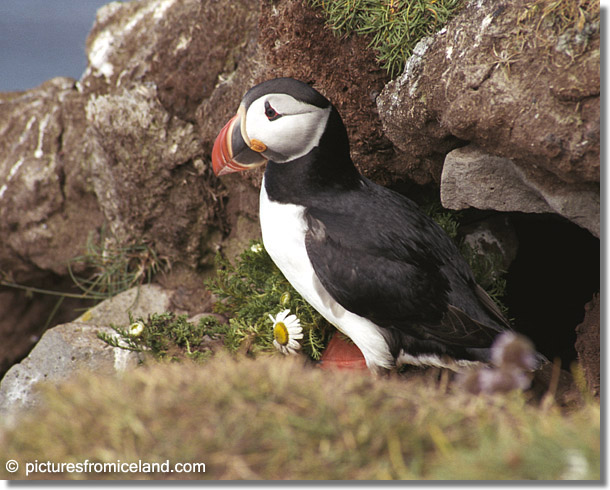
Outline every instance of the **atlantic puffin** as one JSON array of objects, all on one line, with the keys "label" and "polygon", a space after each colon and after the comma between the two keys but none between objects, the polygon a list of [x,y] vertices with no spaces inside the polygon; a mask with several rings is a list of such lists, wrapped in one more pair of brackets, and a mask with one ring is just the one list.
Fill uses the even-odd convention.
[{"label": "atlantic puffin", "polygon": [[265,249],[290,283],[321,315],[356,344],[365,358],[367,367],[375,373],[390,370],[401,364],[443,367],[458,371],[462,367],[491,361],[490,347],[497,336],[511,328],[497,306],[476,282],[472,272],[453,242],[438,225],[405,196],[374,183],[360,174],[351,159],[348,136],[340,115],[332,103],[308,84],[289,78],[277,78],[260,83],[246,92],[236,114],[221,130],[213,146],[212,157],[213,170],[218,176],[266,165],[260,193],[260,225]]}]

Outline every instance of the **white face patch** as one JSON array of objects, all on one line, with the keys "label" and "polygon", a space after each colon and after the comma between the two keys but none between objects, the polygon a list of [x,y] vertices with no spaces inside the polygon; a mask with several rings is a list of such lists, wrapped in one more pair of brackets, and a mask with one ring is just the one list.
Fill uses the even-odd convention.
[{"label": "white face patch", "polygon": [[[314,147],[318,146],[327,123],[331,108],[322,108],[299,101],[286,94],[268,94],[254,101],[247,110],[245,128],[246,134],[244,139],[251,141],[256,139],[264,144],[268,150],[263,152],[264,156],[278,163],[282,163],[296,159],[309,153]],[[281,116],[270,120],[266,114],[266,103]]]}]

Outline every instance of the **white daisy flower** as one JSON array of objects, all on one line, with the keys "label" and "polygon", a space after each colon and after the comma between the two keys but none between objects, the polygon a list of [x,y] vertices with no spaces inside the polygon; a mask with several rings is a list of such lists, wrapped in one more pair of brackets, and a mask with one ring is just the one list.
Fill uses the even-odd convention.
[{"label": "white daisy flower", "polygon": [[133,323],[129,326],[128,332],[130,336],[134,337],[138,337],[144,330],[144,325],[143,323],[138,321]]},{"label": "white daisy flower", "polygon": [[279,312],[276,316],[268,315],[273,323],[273,331],[274,339],[273,344],[278,350],[284,354],[296,354],[301,347],[298,340],[303,338],[302,328],[300,324],[300,320],[294,314],[290,316],[290,310],[288,309]]},{"label": "white daisy flower", "polygon": [[263,251],[263,246],[259,243],[254,243],[250,248],[251,251],[255,253],[259,253]]}]

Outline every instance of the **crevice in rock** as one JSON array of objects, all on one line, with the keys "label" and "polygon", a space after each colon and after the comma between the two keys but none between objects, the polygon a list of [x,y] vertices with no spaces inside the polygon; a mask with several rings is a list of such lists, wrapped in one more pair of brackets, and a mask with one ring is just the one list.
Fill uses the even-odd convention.
[{"label": "crevice in rock", "polygon": [[[0,286],[0,311],[4,311],[0,321],[0,379],[13,364],[20,361],[27,355],[47,329],[73,320],[95,303],[91,300],[68,298],[62,300],[60,296],[22,290],[11,287]],[[80,293],[69,278],[57,276],[51,272],[34,280],[28,282],[27,286],[57,292]]]},{"label": "crevice in rock", "polygon": [[507,272],[507,294],[504,299],[509,309],[509,316],[515,319],[515,327],[533,340],[539,350],[551,360],[557,357],[561,359],[563,368],[568,368],[576,358],[575,344],[576,338],[576,326],[583,321],[586,304],[600,288],[600,242],[587,231],[567,221],[553,215],[538,215],[515,213],[510,216],[518,237],[519,247],[516,258]]}]

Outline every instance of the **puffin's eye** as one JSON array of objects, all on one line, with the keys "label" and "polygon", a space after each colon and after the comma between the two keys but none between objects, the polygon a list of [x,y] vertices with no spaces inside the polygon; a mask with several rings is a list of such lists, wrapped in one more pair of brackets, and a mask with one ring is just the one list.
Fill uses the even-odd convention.
[{"label": "puffin's eye", "polygon": [[265,114],[269,121],[273,121],[281,117],[281,114],[277,113],[277,111],[272,107],[268,101],[265,101]]}]

